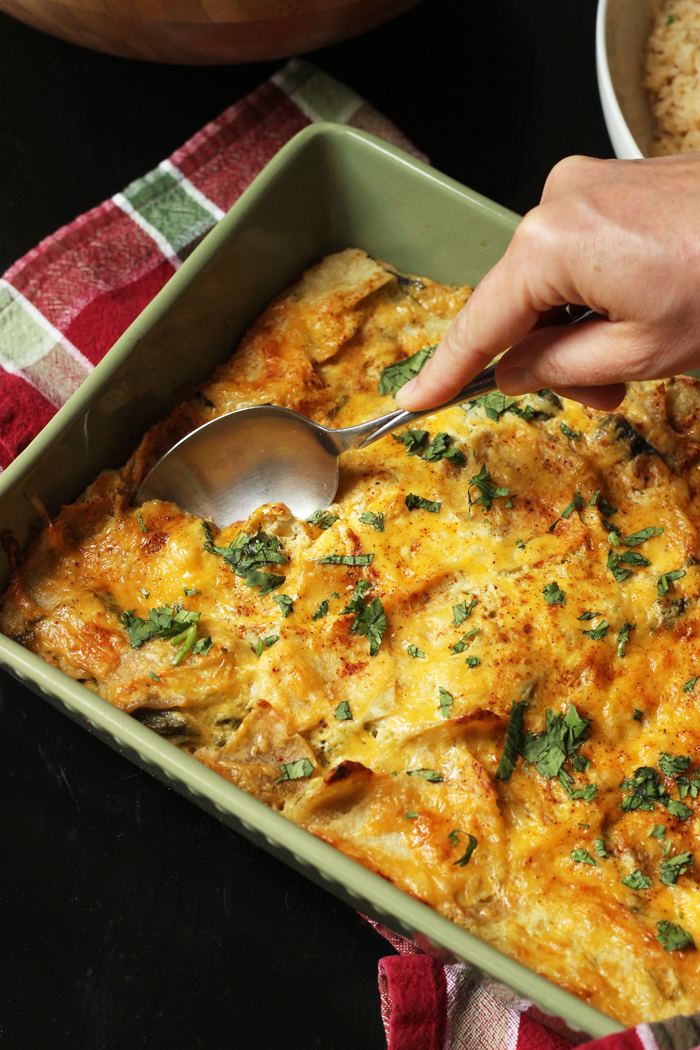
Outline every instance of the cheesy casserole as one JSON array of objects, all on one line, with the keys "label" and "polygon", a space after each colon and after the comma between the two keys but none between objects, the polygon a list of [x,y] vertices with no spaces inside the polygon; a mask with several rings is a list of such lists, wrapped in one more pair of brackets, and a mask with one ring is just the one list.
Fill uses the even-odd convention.
[{"label": "cheesy casserole", "polygon": [[221,529],[163,501],[134,508],[132,498],[150,467],[181,436],[219,414],[259,403],[281,404],[330,426],[350,426],[393,408],[393,393],[421,367],[471,292],[398,272],[353,248],[324,259],[267,308],[229,361],[145,437],[122,471],[104,471],[82,497],[43,527],[24,554],[5,536],[15,570],[0,605],[0,630],[255,796],[476,935],[628,1025],[700,1009],[698,859],[700,863],[700,675],[697,532],[700,515],[700,383],[690,378],[631,385],[620,411],[605,415],[543,391],[513,401],[497,393],[425,418],[419,426],[342,456],[337,503],[302,522],[282,504],[262,506],[249,520]]}]

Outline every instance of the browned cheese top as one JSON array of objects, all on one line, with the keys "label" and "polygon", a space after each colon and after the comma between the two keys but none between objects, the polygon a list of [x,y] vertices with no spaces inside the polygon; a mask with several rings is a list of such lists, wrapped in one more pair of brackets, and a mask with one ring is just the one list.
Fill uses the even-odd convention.
[{"label": "browned cheese top", "polygon": [[220,530],[166,502],[145,503],[138,515],[130,500],[150,466],[182,435],[224,411],[272,401],[331,426],[350,426],[394,408],[392,392],[421,362],[385,371],[438,342],[471,292],[404,275],[352,248],[321,261],[267,309],[232,356],[189,400],[149,432],[123,471],[103,473],[85,495],[44,527],[21,557],[0,607],[1,630],[232,781],[471,932],[627,1024],[700,1009],[700,893],[700,771],[697,527],[700,441],[700,384],[689,378],[633,385],[617,414],[598,413],[544,391],[512,401],[498,395],[424,418],[415,431],[342,456],[337,502],[314,522],[299,521],[282,505],[263,506],[245,521]]}]

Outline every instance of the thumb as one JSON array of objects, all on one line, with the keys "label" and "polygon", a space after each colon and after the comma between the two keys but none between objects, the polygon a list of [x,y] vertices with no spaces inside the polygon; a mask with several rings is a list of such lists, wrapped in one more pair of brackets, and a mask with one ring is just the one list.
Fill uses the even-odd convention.
[{"label": "thumb", "polygon": [[595,408],[608,409],[616,407],[624,396],[624,382],[636,380],[658,378],[673,374],[676,370],[673,352],[658,341],[650,330],[631,322],[615,322],[596,320],[572,326],[545,328],[531,332],[510,348],[497,365],[496,378],[500,391],[512,397],[546,387],[554,388],[565,396],[579,400]]}]

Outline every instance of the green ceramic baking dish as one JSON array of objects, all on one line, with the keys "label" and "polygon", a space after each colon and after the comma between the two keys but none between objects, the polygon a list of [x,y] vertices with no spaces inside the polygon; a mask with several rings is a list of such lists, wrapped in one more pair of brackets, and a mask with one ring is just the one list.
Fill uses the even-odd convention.
[{"label": "green ceramic baking dish", "polygon": [[[126,332],[70,400],[0,478],[0,529],[11,529],[22,544],[38,521],[34,501],[37,497],[52,515],[75,498],[103,467],[123,464],[144,431],[232,351],[242,333],[268,302],[322,255],[356,245],[410,273],[426,274],[439,281],[475,284],[505,251],[519,217],[377,139],[344,126],[317,124],[302,131],[280,152]],[[0,635],[0,665],[90,731],[221,820],[356,907],[443,958],[469,962],[576,1030],[598,1037],[621,1029],[619,1024],[463,930],[248,795],[17,644]],[[6,583],[10,566],[0,554],[0,588]]]}]

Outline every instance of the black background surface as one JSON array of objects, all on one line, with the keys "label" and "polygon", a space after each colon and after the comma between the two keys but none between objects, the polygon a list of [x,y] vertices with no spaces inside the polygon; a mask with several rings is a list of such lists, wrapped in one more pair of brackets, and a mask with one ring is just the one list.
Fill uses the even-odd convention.
[{"label": "black background surface", "polygon": [[[0,1046],[5,1050],[133,1050],[320,1048],[324,1050],[378,1050],[385,1046],[376,981],[377,960],[392,950],[353,911],[210,818],[78,728],[5,674],[0,673]],[[459,0],[430,0],[378,31],[307,56],[390,116],[442,171],[521,213],[536,204],[549,167],[568,154],[613,155],[598,102],[594,61],[595,0],[496,0],[480,5]],[[0,272],[45,236],[151,169],[208,121],[279,68],[280,62],[234,67],[191,68],[142,64],[80,50],[0,16]]]}]

